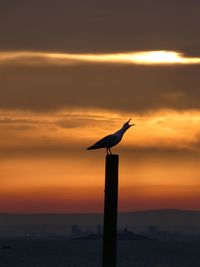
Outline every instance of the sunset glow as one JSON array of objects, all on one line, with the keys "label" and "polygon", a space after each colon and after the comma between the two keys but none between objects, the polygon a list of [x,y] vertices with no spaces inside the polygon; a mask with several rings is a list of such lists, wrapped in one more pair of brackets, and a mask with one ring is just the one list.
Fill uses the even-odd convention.
[{"label": "sunset glow", "polygon": [[145,51],[131,52],[127,52],[100,54],[97,53],[93,54],[84,54],[62,53],[49,52],[37,51],[10,51],[0,52],[0,64],[11,64],[34,65],[69,65],[89,63],[117,64],[150,65],[156,65],[181,64],[185,65],[196,64],[200,64],[200,57],[186,57],[183,53],[175,51],[166,51]]},{"label": "sunset glow", "polygon": [[[2,110],[0,117],[0,125],[1,131],[0,135],[4,136],[1,140],[1,147],[25,147],[31,144],[35,146],[36,144],[45,146],[45,139],[51,140],[52,144],[58,144],[67,146],[71,146],[73,140],[74,147],[78,147],[81,144],[87,146],[88,142],[93,142],[102,136],[107,134],[111,131],[116,131],[130,116],[136,125],[127,135],[124,146],[139,148],[147,147],[168,148],[185,149],[190,150],[199,151],[196,145],[199,141],[200,123],[200,112],[196,111],[187,111],[179,112],[172,110],[162,110],[155,112],[150,112],[144,115],[140,114],[121,113],[99,110],[77,111],[69,110],[65,110],[58,112],[42,113],[11,111],[6,111]],[[39,132],[36,130],[40,128]],[[148,135],[146,134],[148,130]]]},{"label": "sunset glow", "polygon": [[[1,210],[9,211],[26,212],[30,209],[34,211],[44,212],[50,209],[55,212],[68,212],[84,210],[101,212],[103,207],[102,201],[103,197],[104,175],[104,159],[105,151],[98,151],[86,152],[86,147],[105,135],[118,129],[131,116],[133,121],[136,125],[125,135],[124,140],[114,152],[121,151],[122,159],[120,186],[120,210],[124,210],[169,207],[179,207],[196,208],[200,207],[200,202],[194,203],[200,191],[198,156],[199,150],[200,112],[196,111],[177,112],[172,110],[161,110],[157,112],[150,112],[144,115],[140,114],[121,113],[99,110],[78,111],[64,110],[59,112],[43,113],[7,111],[2,110],[0,120],[1,157],[5,155],[0,164],[1,180]],[[173,160],[180,151],[186,154],[186,158]],[[173,150],[170,158],[163,158],[163,152]],[[158,151],[158,155],[148,156],[148,152],[152,150]],[[190,157],[190,153],[198,153],[195,160]],[[124,164],[124,156],[130,159]],[[21,203],[26,199],[26,203],[21,207]],[[170,191],[171,198],[167,197]],[[171,199],[176,199],[175,204]],[[92,201],[94,205],[90,205]]]}]

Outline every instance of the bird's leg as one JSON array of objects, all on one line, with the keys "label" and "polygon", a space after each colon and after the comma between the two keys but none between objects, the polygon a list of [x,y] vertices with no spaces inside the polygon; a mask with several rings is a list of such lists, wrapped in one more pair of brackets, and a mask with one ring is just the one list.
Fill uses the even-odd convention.
[{"label": "bird's leg", "polygon": [[108,156],[109,155],[107,146],[106,148],[106,152]]},{"label": "bird's leg", "polygon": [[111,156],[112,154],[110,147],[108,149],[110,153]]}]

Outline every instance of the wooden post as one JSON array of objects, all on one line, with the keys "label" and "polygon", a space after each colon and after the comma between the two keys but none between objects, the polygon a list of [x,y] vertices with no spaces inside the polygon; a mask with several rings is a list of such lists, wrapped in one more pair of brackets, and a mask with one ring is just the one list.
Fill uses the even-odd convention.
[{"label": "wooden post", "polygon": [[103,244],[103,267],[116,267],[117,243],[117,217],[118,195],[118,170],[119,156],[117,155],[107,155],[106,157],[105,180],[105,189],[104,212],[104,221]]}]

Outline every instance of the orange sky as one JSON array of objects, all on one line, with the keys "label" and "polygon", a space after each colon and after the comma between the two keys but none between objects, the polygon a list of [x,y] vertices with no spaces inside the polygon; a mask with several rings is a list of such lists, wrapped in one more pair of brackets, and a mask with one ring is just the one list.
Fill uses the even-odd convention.
[{"label": "orange sky", "polygon": [[[131,114],[96,110],[78,111],[66,110],[48,113],[39,113],[2,110],[0,120],[1,133],[0,131],[1,158],[0,171],[1,175],[0,202],[0,210],[6,212],[103,212],[104,184],[104,162],[105,150],[91,151],[86,151],[86,147],[105,135],[115,131],[129,118]],[[137,124],[126,133],[121,143],[113,151],[120,154],[119,207],[120,211],[161,208],[173,208],[200,209],[200,203],[198,196],[200,192],[198,133],[200,126],[200,117],[198,111],[177,112],[170,110],[161,110],[157,112],[152,112],[144,114],[135,114],[132,120]]]}]

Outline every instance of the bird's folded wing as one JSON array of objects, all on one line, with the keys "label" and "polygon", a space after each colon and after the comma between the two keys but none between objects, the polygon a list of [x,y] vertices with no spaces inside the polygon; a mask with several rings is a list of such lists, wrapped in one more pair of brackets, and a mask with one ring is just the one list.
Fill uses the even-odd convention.
[{"label": "bird's folded wing", "polygon": [[95,147],[97,148],[101,148],[110,147],[114,145],[115,143],[116,141],[117,143],[118,137],[116,135],[112,134],[113,135],[109,135],[103,138],[94,144]]}]

